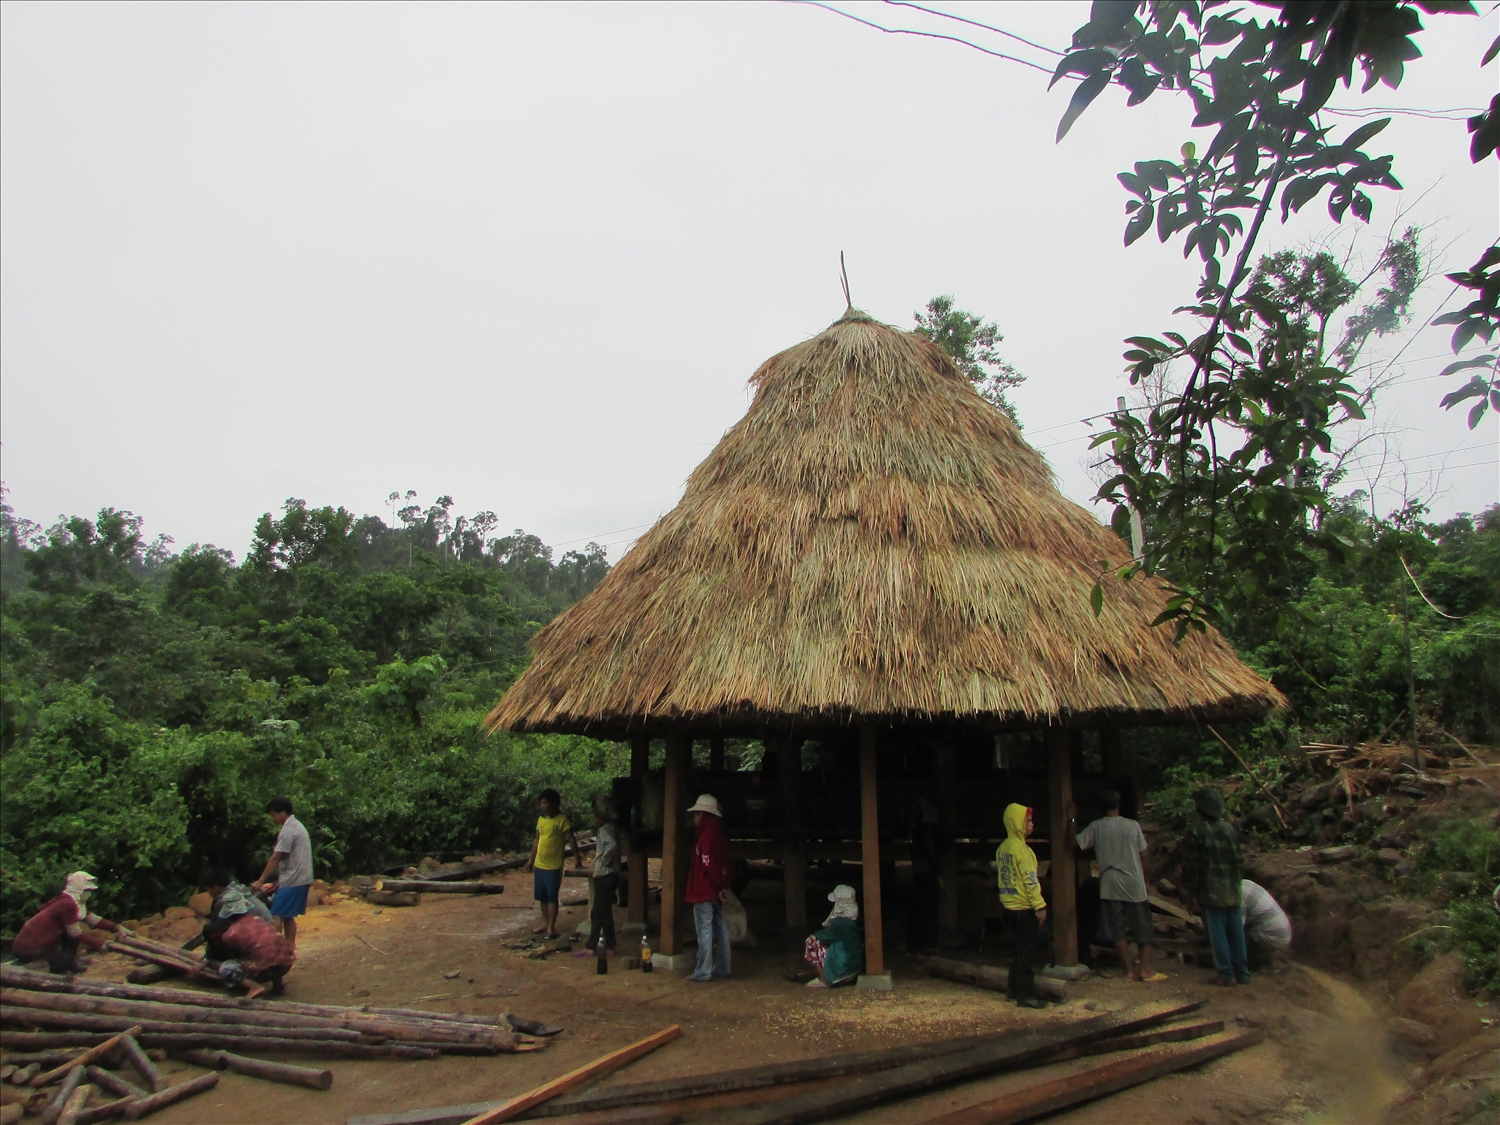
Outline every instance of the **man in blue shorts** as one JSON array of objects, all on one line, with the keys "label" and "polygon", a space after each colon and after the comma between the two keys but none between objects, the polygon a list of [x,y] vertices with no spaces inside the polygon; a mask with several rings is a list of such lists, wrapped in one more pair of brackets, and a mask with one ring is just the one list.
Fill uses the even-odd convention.
[{"label": "man in blue shorts", "polygon": [[273,874],[278,876],[270,913],[280,926],[288,944],[295,949],[298,916],[305,914],[309,888],[313,880],[310,838],[306,829],[293,814],[292,802],[287,797],[278,797],[268,802],[267,811],[280,831],[272,853],[257,883],[262,891],[269,891],[273,885],[269,880]]}]

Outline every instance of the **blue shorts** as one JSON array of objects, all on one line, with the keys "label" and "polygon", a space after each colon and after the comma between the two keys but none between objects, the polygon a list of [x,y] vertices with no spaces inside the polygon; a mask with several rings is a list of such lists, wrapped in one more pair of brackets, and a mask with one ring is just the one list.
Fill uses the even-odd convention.
[{"label": "blue shorts", "polygon": [[548,870],[534,868],[534,900],[543,903],[558,903],[563,877],[563,872],[561,868]]},{"label": "blue shorts", "polygon": [[305,913],[310,885],[300,886],[279,886],[274,895],[270,907],[272,916],[280,918],[293,918]]}]

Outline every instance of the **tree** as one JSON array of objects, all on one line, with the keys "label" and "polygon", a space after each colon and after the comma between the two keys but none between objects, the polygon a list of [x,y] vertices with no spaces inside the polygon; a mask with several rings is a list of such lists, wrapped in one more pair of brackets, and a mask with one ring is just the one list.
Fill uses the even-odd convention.
[{"label": "tree", "polygon": [[1006,394],[1009,389],[1023,383],[1026,377],[999,355],[996,347],[1004,338],[996,324],[984,322],[979,315],[956,309],[952,295],[936,296],[928,302],[926,311],[913,314],[917,325],[914,331],[942,347],[952,358],[982,396],[1019,424],[1016,413]]},{"label": "tree", "polygon": [[[1112,84],[1129,90],[1128,105],[1140,104],[1162,89],[1186,93],[1197,111],[1192,126],[1215,131],[1205,148],[1185,142],[1178,158],[1140,161],[1118,178],[1127,191],[1125,241],[1128,246],[1154,228],[1161,243],[1184,233],[1183,256],[1197,252],[1204,268],[1191,312],[1203,325],[1197,336],[1132,337],[1126,354],[1133,383],[1177,357],[1193,365],[1179,393],[1143,423],[1119,413],[1109,436],[1121,471],[1100,496],[1121,496],[1122,481],[1151,474],[1150,494],[1160,526],[1172,529],[1172,550],[1201,560],[1190,567],[1202,580],[1179,587],[1168,614],[1183,628],[1216,615],[1224,570],[1254,562],[1283,572],[1291,561],[1271,557],[1293,548],[1294,537],[1272,536],[1246,559],[1224,559],[1218,532],[1237,515],[1224,507],[1253,483],[1254,508],[1282,512],[1273,526],[1289,530],[1317,498],[1307,492],[1307,461],[1315,450],[1328,451],[1327,425],[1360,409],[1342,367],[1306,364],[1297,357],[1299,327],[1262,294],[1247,294],[1254,248],[1273,206],[1283,220],[1322,196],[1335,223],[1349,214],[1368,222],[1374,188],[1400,190],[1391,155],[1372,155],[1364,149],[1390,122],[1387,116],[1341,132],[1323,114],[1338,84],[1351,85],[1356,61],[1364,72],[1363,90],[1400,84],[1407,63],[1421,55],[1413,37],[1422,31],[1421,13],[1476,14],[1472,4],[1458,0],[1378,0],[1354,5],[1331,0],[1226,8],[1216,0],[1098,0],[1054,73],[1053,84],[1070,74],[1081,79],[1058,126],[1059,142],[1092,101]],[[1244,421],[1262,432],[1249,440],[1249,454],[1219,456],[1217,427]],[[1269,407],[1288,410],[1284,425],[1256,415]],[[1366,326],[1356,324],[1347,344],[1355,348]],[[1226,277],[1222,261],[1235,251]],[[1278,480],[1282,491],[1264,494]]]}]

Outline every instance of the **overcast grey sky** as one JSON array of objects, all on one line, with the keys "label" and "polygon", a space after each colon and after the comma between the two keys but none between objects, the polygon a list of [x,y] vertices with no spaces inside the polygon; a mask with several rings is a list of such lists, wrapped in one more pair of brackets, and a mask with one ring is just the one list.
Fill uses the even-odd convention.
[{"label": "overcast grey sky", "polygon": [[[1111,90],[1054,146],[1066,89],[1046,92],[1046,75],[949,43],[878,33],[816,7],[793,4],[9,4],[0,31],[3,474],[18,513],[43,522],[113,504],[145,515],[148,531],[244,551],[256,517],[292,496],[384,515],[388,492],[452,493],[461,512],[485,509],[556,544],[598,538],[613,555],[678,498],[684,478],[746,407],[746,378],[769,355],[819,331],[842,312],[837,254],[846,251],[855,304],[898,326],[939,292],[1001,324],[1005,353],[1030,379],[1014,396],[1022,420],[1074,499],[1089,498],[1084,417],[1109,408],[1122,392],[1121,337],[1160,330],[1198,276],[1176,244],[1121,246],[1123,195],[1114,173],[1194,139],[1183,100],[1163,94],[1132,110]],[[1500,427],[1493,413],[1476,432],[1438,408],[1448,332],[1430,328],[1377,354],[1407,348],[1375,420],[1393,433],[1376,502],[1389,509],[1407,488],[1442,515],[1500,498]],[[1497,234],[1497,162],[1470,166],[1464,124],[1400,116],[1383,136],[1407,191],[1381,194],[1359,247],[1372,256],[1400,206],[1428,230],[1448,270],[1466,267]],[[1423,51],[1399,91],[1341,92],[1337,104],[1472,108],[1494,95],[1498,66],[1477,67],[1498,21],[1424,16]],[[1087,3],[940,5],[1061,48],[1087,16]],[[1265,240],[1266,248],[1351,237],[1315,205]],[[858,0],[842,6],[893,26],[937,27],[922,13]],[[1452,293],[1440,278],[1421,299],[1419,324]]]}]

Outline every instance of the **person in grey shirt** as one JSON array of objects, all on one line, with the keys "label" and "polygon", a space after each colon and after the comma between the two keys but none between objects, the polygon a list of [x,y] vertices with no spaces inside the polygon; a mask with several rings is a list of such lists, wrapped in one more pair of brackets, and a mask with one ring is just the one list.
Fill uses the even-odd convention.
[{"label": "person in grey shirt", "polygon": [[[1166,974],[1154,971],[1151,962],[1153,932],[1144,873],[1148,854],[1148,846],[1138,822],[1119,816],[1120,795],[1108,789],[1100,794],[1106,815],[1090,823],[1076,836],[1079,848],[1093,850],[1100,868],[1100,935],[1115,948],[1128,979],[1157,983],[1167,980]],[[1139,948],[1140,966],[1131,965],[1127,936],[1133,938]]]},{"label": "person in grey shirt", "polygon": [[594,801],[595,837],[595,856],[592,870],[593,894],[589,935],[584,952],[593,951],[601,960],[615,949],[616,940],[613,915],[621,868],[618,825],[612,803],[608,797],[601,796]]},{"label": "person in grey shirt", "polygon": [[293,814],[291,799],[279,796],[268,803],[267,811],[279,831],[273,851],[258,881],[260,890],[269,891],[273,885],[269,880],[274,873],[278,876],[270,913],[280,923],[286,941],[295,949],[298,916],[306,912],[309,887],[313,880],[311,845],[307,830]]}]

